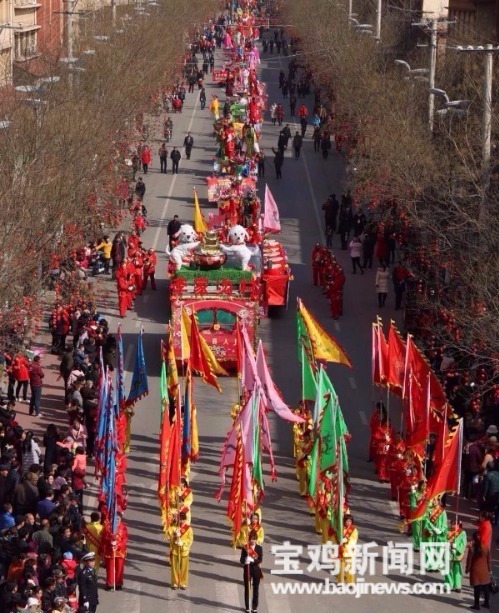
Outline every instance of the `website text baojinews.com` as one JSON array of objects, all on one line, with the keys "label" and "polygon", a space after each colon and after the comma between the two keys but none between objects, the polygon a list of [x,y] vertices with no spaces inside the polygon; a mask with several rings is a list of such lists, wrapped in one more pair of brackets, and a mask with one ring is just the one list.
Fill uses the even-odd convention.
[{"label": "website text baojinews.com", "polygon": [[317,595],[349,595],[358,598],[364,595],[437,595],[450,594],[450,587],[442,583],[415,583],[413,584],[401,582],[395,583],[365,583],[360,578],[357,583],[345,584],[339,584],[326,578],[323,582],[318,583],[314,582],[308,583],[291,582],[277,583],[271,582],[271,588],[274,595],[308,595],[312,594]]}]

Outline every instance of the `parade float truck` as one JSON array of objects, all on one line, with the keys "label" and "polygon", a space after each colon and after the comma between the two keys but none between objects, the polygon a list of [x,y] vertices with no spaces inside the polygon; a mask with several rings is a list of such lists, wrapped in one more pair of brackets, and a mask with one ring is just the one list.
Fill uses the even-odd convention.
[{"label": "parade float truck", "polygon": [[[218,361],[229,371],[236,367],[237,343],[237,320],[245,326],[251,341],[256,345],[258,325],[261,318],[270,315],[287,306],[291,276],[284,251],[276,240],[264,239],[258,244],[235,243],[233,235],[247,231],[241,225],[237,225],[230,229],[228,244],[220,242],[221,230],[214,229],[206,230],[199,241],[197,234],[191,235],[183,250],[182,262],[174,259],[176,248],[171,251],[169,264],[171,317],[175,351],[178,361],[182,363],[181,322],[183,308],[189,316],[194,310],[197,317],[200,332],[209,345]],[[182,231],[189,233],[192,227],[183,225]]]}]

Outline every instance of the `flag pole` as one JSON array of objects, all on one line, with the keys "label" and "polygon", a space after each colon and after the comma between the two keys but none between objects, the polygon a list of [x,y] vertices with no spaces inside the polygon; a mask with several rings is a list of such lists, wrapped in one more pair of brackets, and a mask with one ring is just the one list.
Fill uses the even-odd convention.
[{"label": "flag pole", "polygon": [[463,443],[463,417],[459,421],[459,430],[458,434],[459,438],[458,471],[458,486],[456,494],[456,511],[455,509],[456,517],[456,522],[460,521],[459,520],[459,506],[461,489],[462,471],[462,465]]}]

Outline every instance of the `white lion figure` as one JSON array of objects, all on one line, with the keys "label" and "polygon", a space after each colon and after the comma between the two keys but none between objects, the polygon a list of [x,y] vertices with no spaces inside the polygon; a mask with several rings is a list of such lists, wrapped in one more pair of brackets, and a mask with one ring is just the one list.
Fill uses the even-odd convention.
[{"label": "white lion figure", "polygon": [[168,257],[174,260],[176,266],[176,270],[179,270],[183,264],[188,264],[191,259],[192,252],[200,243],[196,232],[190,224],[182,224],[178,236],[178,243],[170,252],[168,245],[165,251]]},{"label": "white lion figure", "polygon": [[228,237],[229,245],[221,244],[221,249],[228,257],[228,265],[244,270],[248,270],[251,258],[258,269],[259,256],[260,252],[258,246],[254,245],[247,245],[245,241],[249,240],[249,236],[245,228],[240,225],[235,225],[229,230]]}]

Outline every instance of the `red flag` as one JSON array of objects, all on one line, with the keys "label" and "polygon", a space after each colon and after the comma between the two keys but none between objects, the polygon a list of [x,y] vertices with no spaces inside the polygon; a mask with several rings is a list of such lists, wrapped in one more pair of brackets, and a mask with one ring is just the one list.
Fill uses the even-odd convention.
[{"label": "red flag", "polygon": [[281,231],[281,227],[278,208],[275,200],[267,184],[266,187],[265,192],[263,225],[265,232],[274,233],[278,233]]},{"label": "red flag", "polygon": [[373,323],[372,332],[372,375],[373,383],[379,385],[386,385],[386,381],[388,376],[388,344],[383,332],[381,321],[378,319],[378,323]]},{"label": "red flag", "polygon": [[430,477],[424,499],[411,514],[410,520],[413,521],[422,518],[430,501],[434,498],[446,492],[453,492],[460,493],[460,484],[461,466],[463,442],[463,420],[461,417],[458,427],[450,436],[445,446],[445,453],[443,461],[432,477]]},{"label": "red flag", "polygon": [[405,344],[400,335],[393,321],[391,321],[389,326],[388,339],[388,365],[386,382],[389,387],[391,392],[398,396],[402,396],[402,391],[404,383],[404,370],[406,349]]},{"label": "red flag", "polygon": [[170,491],[172,487],[178,487],[180,484],[181,472],[180,464],[181,458],[180,413],[177,396],[175,410],[175,412],[172,422],[170,423],[169,410],[163,410],[160,435],[160,466],[158,482],[158,495],[164,528],[168,529],[170,521],[169,512],[169,507]]},{"label": "red flag", "polygon": [[426,387],[426,382],[429,377],[429,393],[430,399],[429,404],[431,408],[440,413],[445,412],[446,398],[445,393],[441,384],[424,356],[415,344],[413,340],[412,335],[408,335],[406,346],[405,369],[403,395],[405,397],[408,384],[408,378],[411,374],[414,381],[422,387]]},{"label": "red flag", "polygon": [[233,523],[233,527],[234,535],[237,537],[241,529],[243,518],[243,503],[245,499],[244,494],[244,477],[243,472],[244,468],[243,459],[243,450],[241,438],[241,434],[239,433],[237,441],[235,457],[233,468],[232,481],[229,496],[227,512],[227,516]]},{"label": "red flag", "polygon": [[189,360],[191,368],[199,374],[203,380],[205,382],[211,385],[221,392],[221,389],[218,383],[217,378],[213,371],[209,361],[203,351],[199,337],[199,331],[194,313],[190,315],[191,325],[190,348],[190,355]]}]

